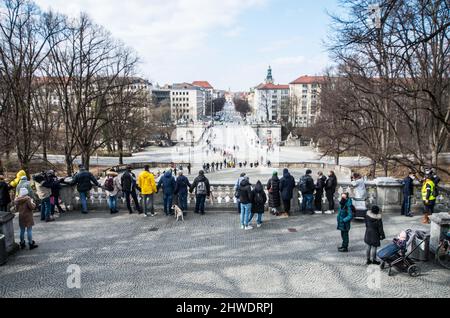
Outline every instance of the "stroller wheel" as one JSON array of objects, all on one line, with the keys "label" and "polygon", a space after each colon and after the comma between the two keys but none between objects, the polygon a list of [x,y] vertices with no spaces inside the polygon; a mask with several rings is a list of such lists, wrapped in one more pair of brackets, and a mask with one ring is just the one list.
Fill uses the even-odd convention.
[{"label": "stroller wheel", "polygon": [[385,262],[382,262],[380,266],[381,270],[384,270],[385,268]]},{"label": "stroller wheel", "polygon": [[412,266],[408,267],[408,271],[407,269],[408,274],[412,277],[417,277],[419,276],[421,272],[420,268],[416,265],[410,265]]}]

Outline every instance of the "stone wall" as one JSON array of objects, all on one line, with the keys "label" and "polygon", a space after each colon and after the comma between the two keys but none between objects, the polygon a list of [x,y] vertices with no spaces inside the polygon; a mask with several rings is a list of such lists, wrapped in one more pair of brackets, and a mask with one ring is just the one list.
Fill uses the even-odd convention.
[{"label": "stone wall", "polygon": [[[367,194],[367,198],[366,202],[369,209],[372,205],[378,205],[386,213],[400,213],[403,198],[402,195],[402,189],[400,181],[391,179],[379,179],[366,182]],[[227,212],[236,210],[236,200],[234,197],[234,185],[228,184],[212,184],[212,191],[213,195],[211,200],[207,200],[206,207],[210,210]],[[72,209],[80,209],[80,204],[78,192],[72,187],[64,187],[61,192],[61,200]],[[90,194],[89,204],[92,209],[107,209],[107,196],[104,190],[94,188]],[[436,212],[450,212],[450,191],[441,191],[437,199]],[[421,212],[423,208],[420,191],[421,186],[417,183],[412,203],[412,210],[417,213]],[[336,204],[342,193],[350,193],[351,197],[353,193],[350,183],[341,182],[338,187],[335,196]],[[301,195],[298,191],[294,191],[293,205],[292,206],[293,211],[297,211],[302,199]],[[155,201],[156,208],[162,208],[162,193],[156,194]],[[191,211],[195,205],[195,199],[194,195],[188,195],[188,203]],[[120,193],[118,203],[120,208],[125,209],[125,199]],[[323,203],[326,204],[326,198],[323,196]]]}]

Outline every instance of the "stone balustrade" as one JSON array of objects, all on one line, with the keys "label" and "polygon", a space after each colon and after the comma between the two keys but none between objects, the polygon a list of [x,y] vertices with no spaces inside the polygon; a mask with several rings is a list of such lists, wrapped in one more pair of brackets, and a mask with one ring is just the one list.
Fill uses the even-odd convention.
[{"label": "stone balustrade", "polygon": [[[399,213],[401,208],[403,198],[402,191],[402,187],[400,181],[392,179],[384,178],[366,182],[367,196],[366,202],[369,209],[372,205],[378,205],[386,213]],[[227,212],[236,210],[236,199],[234,196],[235,191],[233,184],[211,184],[212,198],[205,203],[208,210],[220,211]],[[80,203],[79,193],[75,191],[75,187],[66,186],[61,191],[61,199],[66,206],[70,209],[79,209]],[[91,190],[89,201],[90,208],[97,209],[107,209],[107,195],[105,191],[100,188],[95,188]],[[437,199],[436,212],[450,212],[450,192],[444,188],[440,193]],[[415,188],[415,193],[412,200],[412,210],[417,213],[421,213],[423,206],[420,192],[421,188],[418,183]],[[349,193],[352,197],[353,191],[350,182],[341,182],[338,186],[335,195],[336,204],[342,193]],[[301,192],[295,191],[293,201],[298,203],[292,205],[295,212],[302,200]],[[162,205],[162,191],[155,196],[155,204],[159,209]],[[188,197],[188,206],[192,210],[195,205],[195,196],[191,193]],[[119,193],[118,202],[119,207],[125,207],[125,199],[121,193]],[[326,199],[324,195],[323,201],[325,207]]]}]

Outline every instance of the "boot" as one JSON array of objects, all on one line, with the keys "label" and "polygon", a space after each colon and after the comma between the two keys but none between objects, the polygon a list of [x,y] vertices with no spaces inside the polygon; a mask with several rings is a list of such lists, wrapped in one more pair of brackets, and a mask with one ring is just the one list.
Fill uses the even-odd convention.
[{"label": "boot", "polygon": [[52,222],[54,222],[56,220],[52,217],[50,217],[46,219],[46,221],[47,223]]},{"label": "boot", "polygon": [[369,259],[367,259],[366,265],[371,265],[372,263],[373,262]]},{"label": "boot", "polygon": [[425,213],[423,218],[422,219],[422,224],[428,224],[430,223],[429,214],[427,213]]},{"label": "boot", "polygon": [[26,245],[25,241],[21,242],[20,243],[20,247],[22,250],[25,249]]},{"label": "boot", "polygon": [[33,242],[29,243],[29,249],[32,250],[38,247],[38,245],[36,245],[35,241],[31,241]]}]

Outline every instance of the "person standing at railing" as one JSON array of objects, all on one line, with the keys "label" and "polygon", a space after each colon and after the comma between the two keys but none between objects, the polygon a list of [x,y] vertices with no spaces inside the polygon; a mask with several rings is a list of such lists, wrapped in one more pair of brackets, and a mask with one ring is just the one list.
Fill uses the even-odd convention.
[{"label": "person standing at railing", "polygon": [[195,213],[199,213],[202,215],[206,214],[205,213],[205,204],[206,198],[211,196],[211,193],[209,181],[205,176],[205,174],[203,170],[201,170],[196,178],[190,188],[190,193],[194,192],[195,189],[196,201]]},{"label": "person standing at railing", "polygon": [[414,182],[415,176],[413,172],[410,172],[408,176],[402,181],[403,191],[403,202],[401,211],[401,215],[407,216],[408,217],[412,217],[413,215],[411,212],[411,199],[414,193]]},{"label": "person standing at railing", "polygon": [[330,171],[328,175],[328,177],[325,184],[325,190],[328,203],[328,208],[329,208],[328,212],[333,213],[334,213],[335,206],[334,195],[336,191],[337,185],[337,178],[334,172],[335,171]]},{"label": "person standing at railing", "polygon": [[144,171],[140,173],[138,179],[137,183],[141,190],[141,195],[143,196],[143,200],[144,210],[145,216],[149,216],[149,209],[150,211],[150,216],[155,216],[156,214],[154,210],[154,195],[157,191],[157,189],[154,175],[150,171],[149,165],[144,165]]},{"label": "person standing at railing", "polygon": [[82,207],[82,213],[87,215],[88,211],[87,201],[88,195],[93,186],[101,187],[97,180],[91,172],[87,171],[83,165],[79,165],[79,171],[74,177],[70,185],[77,185],[77,190],[80,195],[80,199]]},{"label": "person standing at railing", "polygon": [[108,197],[108,203],[110,210],[110,214],[115,214],[119,212],[117,208],[117,197],[120,190],[121,192],[121,187],[117,172],[113,169],[111,169],[111,170],[107,172],[107,176],[104,182],[103,187],[106,191],[106,193]]},{"label": "person standing at railing", "polygon": [[136,191],[137,189],[137,184],[136,175],[132,172],[132,168],[129,164],[126,171],[123,174],[121,178],[121,184],[122,190],[126,200],[127,208],[130,214],[134,213],[131,207],[131,203],[130,196],[131,196],[134,202],[136,210],[140,215],[142,212],[142,210],[139,204],[139,200],[138,200]]},{"label": "person standing at railing", "polygon": [[171,211],[173,199],[176,183],[174,177],[172,176],[172,172],[169,168],[160,179],[157,186],[157,191],[159,191],[159,189],[163,188],[163,197],[164,213],[168,216],[173,213]]},{"label": "person standing at railing", "polygon": [[174,194],[178,196],[178,202],[183,213],[185,215],[188,208],[187,203],[188,190],[191,186],[191,185],[187,177],[183,175],[183,171],[179,171],[176,181],[175,191]]},{"label": "person standing at railing", "polygon": [[422,192],[422,197],[424,204],[424,216],[422,220],[423,225],[424,224],[430,224],[431,222],[429,218],[429,216],[433,214],[436,201],[436,186],[433,179],[433,175],[431,174],[426,174],[425,177],[423,184],[421,194]]}]

